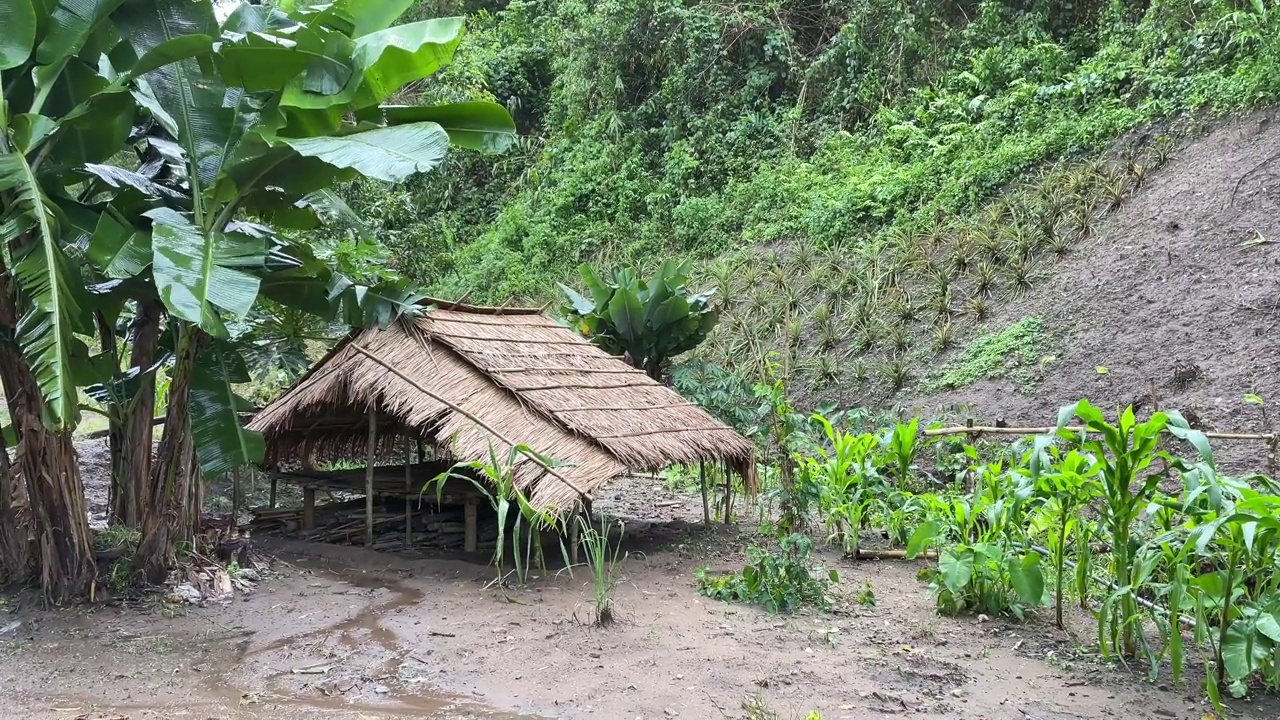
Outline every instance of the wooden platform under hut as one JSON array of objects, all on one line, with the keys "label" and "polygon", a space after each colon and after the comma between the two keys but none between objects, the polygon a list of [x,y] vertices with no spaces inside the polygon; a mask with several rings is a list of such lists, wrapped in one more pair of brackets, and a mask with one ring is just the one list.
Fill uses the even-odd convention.
[{"label": "wooden platform under hut", "polygon": [[[477,307],[432,300],[417,317],[401,319],[387,328],[354,331],[283,395],[257,415],[248,427],[264,434],[266,445],[265,464],[273,483],[271,507],[257,509],[254,523],[259,529],[301,533],[318,540],[353,542],[357,529],[368,547],[425,546],[453,549],[460,536],[463,550],[480,550],[491,533],[479,528],[490,510],[488,493],[464,478],[449,478],[438,498],[435,486],[422,493],[424,486],[459,462],[506,462],[513,447],[524,446],[537,454],[517,453],[510,471],[514,486],[537,508],[565,516],[590,511],[594,491],[630,471],[656,471],[672,465],[715,465],[750,493],[756,492],[753,443],[667,387],[596,347],[539,310]],[[303,489],[303,508],[274,508],[275,484],[283,480]],[[393,526],[403,540],[383,540]],[[337,501],[317,505],[319,492]]]}]

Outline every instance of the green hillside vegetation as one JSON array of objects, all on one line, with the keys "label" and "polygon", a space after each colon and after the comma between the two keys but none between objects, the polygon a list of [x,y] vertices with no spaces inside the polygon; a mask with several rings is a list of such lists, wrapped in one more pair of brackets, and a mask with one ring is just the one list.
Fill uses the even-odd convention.
[{"label": "green hillside vegetation", "polygon": [[1271,102],[1280,91],[1280,11],[1264,0],[934,2],[923,0],[842,0],[745,4],[664,0],[537,0],[498,6],[422,4],[423,16],[462,12],[470,17],[463,62],[449,69],[430,101],[492,96],[510,108],[524,137],[512,152],[496,161],[457,154],[446,170],[390,188],[369,184],[349,188],[348,200],[392,249],[397,269],[443,295],[495,302],[554,300],[557,282],[574,280],[578,262],[627,263],[650,269],[667,256],[693,258],[697,281],[717,288],[727,312],[700,355],[731,370],[755,367],[772,350],[799,374],[793,388],[843,400],[882,399],[930,374],[922,364],[943,349],[968,343],[969,329],[1005,300],[1027,292],[1175,151],[1176,139],[1220,115]]}]

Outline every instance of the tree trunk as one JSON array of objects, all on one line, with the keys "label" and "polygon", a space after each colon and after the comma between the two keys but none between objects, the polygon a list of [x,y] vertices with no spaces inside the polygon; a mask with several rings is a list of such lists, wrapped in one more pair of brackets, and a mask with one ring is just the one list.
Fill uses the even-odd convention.
[{"label": "tree trunk", "polygon": [[[24,480],[27,508],[20,507],[21,494],[6,476],[8,507],[0,507],[0,535],[6,568],[14,579],[31,577],[31,549],[38,552],[41,588],[47,602],[61,603],[90,593],[96,575],[96,570],[76,452],[70,431],[56,432],[44,423],[44,400],[27,359],[12,340],[0,341],[0,371],[16,437],[17,456],[13,464]],[[13,338],[18,322],[18,306],[6,272],[0,272],[0,325],[6,338]],[[29,530],[23,528],[24,519],[30,523]]]},{"label": "tree trunk", "polygon": [[[137,393],[119,410],[119,424],[114,422],[111,431],[112,477],[111,518],[130,527],[138,527],[142,513],[142,501],[146,486],[151,481],[154,431],[153,419],[155,411],[156,391],[153,371],[141,376]],[[139,302],[137,313],[129,331],[132,345],[129,367],[145,372],[155,364],[162,315],[159,303],[155,301]]]},{"label": "tree trunk", "polygon": [[161,583],[177,561],[178,543],[190,543],[196,534],[201,508],[199,472],[192,442],[189,408],[190,387],[196,361],[208,338],[194,325],[185,322],[176,324],[177,344],[173,373],[169,390],[166,420],[152,476],[142,487],[140,527],[141,537],[135,565],[144,581],[153,584]]},{"label": "tree trunk", "polygon": [[28,575],[30,568],[32,539],[30,533],[31,516],[25,486],[17,480],[17,468],[12,465],[7,448],[0,447],[0,581],[11,581],[25,579]]}]

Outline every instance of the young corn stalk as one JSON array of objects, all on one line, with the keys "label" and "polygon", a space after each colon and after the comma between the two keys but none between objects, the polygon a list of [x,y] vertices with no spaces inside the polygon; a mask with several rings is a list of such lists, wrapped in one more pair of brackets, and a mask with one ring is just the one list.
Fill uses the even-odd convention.
[{"label": "young corn stalk", "polygon": [[[494,447],[490,445],[488,462],[474,461],[457,463],[428,482],[423,489],[424,494],[432,485],[436,485],[437,501],[442,500],[446,482],[450,477],[467,481],[488,499],[497,516],[497,539],[492,563],[497,571],[497,580],[500,584],[505,577],[508,520],[514,505],[519,514],[513,523],[511,551],[517,583],[524,584],[528,578],[530,557],[535,546],[539,564],[545,568],[542,552],[541,535],[542,530],[553,530],[557,536],[563,536],[563,522],[555,513],[534,507],[522,489],[515,484],[515,468],[522,459],[530,459],[545,467],[555,467],[557,463],[522,443],[511,448],[505,458],[500,459]],[[561,541],[561,551],[567,567],[569,565],[567,549]],[[524,525],[528,525],[528,536],[524,534]],[[522,540],[524,552],[521,556]]]}]

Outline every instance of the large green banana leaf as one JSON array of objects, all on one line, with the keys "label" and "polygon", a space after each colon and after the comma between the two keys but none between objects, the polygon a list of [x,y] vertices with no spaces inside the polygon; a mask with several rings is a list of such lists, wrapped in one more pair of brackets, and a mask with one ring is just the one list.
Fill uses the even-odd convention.
[{"label": "large green banana leaf", "polygon": [[393,94],[406,84],[426,78],[451,61],[462,36],[463,19],[457,17],[426,20],[388,28],[357,38],[354,58],[357,67],[363,71],[363,88],[372,97],[372,103],[380,102]]},{"label": "large green banana leaf", "polygon": [[37,27],[37,18],[33,0],[0,0],[0,70],[8,70],[22,65],[29,58],[35,42]]},{"label": "large green banana leaf", "polygon": [[[159,121],[174,131],[175,138],[186,152],[197,202],[200,188],[211,185],[221,173],[242,137],[259,119],[258,111],[240,89],[229,88],[216,74],[204,71],[198,58],[187,58],[155,68],[145,76],[156,105],[164,112]],[[139,57],[146,57],[148,53],[183,36],[192,35],[217,35],[217,25],[210,3],[185,0],[128,0],[115,17],[117,26]],[[145,95],[138,100],[150,109],[151,105]]]},{"label": "large green banana leaf", "polygon": [[102,213],[87,248],[87,255],[106,277],[120,279],[134,277],[142,273],[152,262],[152,251],[150,235],[120,222],[110,213]]},{"label": "large green banana leaf", "polygon": [[31,363],[55,428],[61,428],[73,423],[78,415],[78,399],[71,368],[74,333],[83,328],[83,285],[66,258],[52,218],[52,211],[26,159],[19,153],[0,154],[0,190],[13,192],[16,201],[7,210],[3,219],[4,236],[0,241],[15,248],[13,275],[19,289],[29,302],[28,309],[19,321],[18,342]]},{"label": "large green banana leaf", "polygon": [[516,127],[509,113],[500,105],[490,102],[466,102],[433,106],[385,106],[381,108],[388,125],[398,125],[421,122],[433,122],[441,126],[446,132],[452,145],[482,152],[499,153],[506,151],[515,139]]},{"label": "large green banana leaf", "polygon": [[[79,53],[99,25],[122,4],[123,0],[59,0],[48,17],[43,38],[36,51],[36,60],[43,65],[55,65]],[[41,0],[41,5],[46,4],[46,0]]]},{"label": "large green banana leaf", "polygon": [[421,122],[411,124],[382,128],[336,137],[294,138],[280,138],[280,142],[303,156],[316,158],[336,168],[354,170],[367,177],[393,182],[401,181],[415,174],[431,171],[444,159],[449,143],[448,133],[439,125],[433,122]]},{"label": "large green banana leaf", "polygon": [[247,314],[257,296],[260,279],[240,268],[261,267],[265,254],[265,242],[242,235],[230,236],[219,233],[206,233],[174,209],[160,208],[146,213],[152,221],[152,267],[157,291],[168,310],[176,317],[196,324],[216,338],[228,337],[227,329],[217,310],[222,309],[241,316]]},{"label": "large green banana leaf", "polygon": [[260,463],[263,459],[265,444],[261,434],[244,428],[241,424],[238,413],[250,409],[248,404],[233,391],[234,384],[247,382],[251,379],[243,359],[230,343],[216,342],[201,355],[192,377],[190,393],[190,416],[193,445],[202,471],[208,476],[224,473],[239,467]]}]

